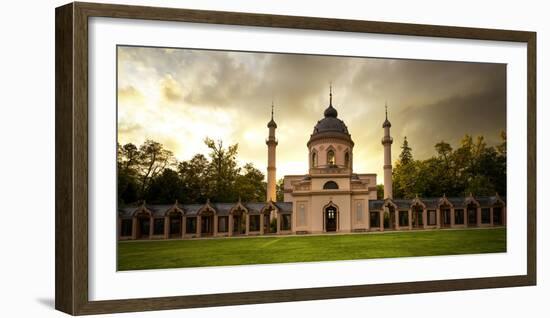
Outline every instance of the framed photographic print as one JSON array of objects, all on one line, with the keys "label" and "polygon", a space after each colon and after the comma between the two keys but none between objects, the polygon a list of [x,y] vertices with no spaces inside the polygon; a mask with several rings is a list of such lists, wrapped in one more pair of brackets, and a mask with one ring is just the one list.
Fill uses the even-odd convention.
[{"label": "framed photographic print", "polygon": [[83,3],[71,3],[56,9],[56,309],[75,315],[199,307],[536,285],[536,33],[531,32],[349,20]]}]

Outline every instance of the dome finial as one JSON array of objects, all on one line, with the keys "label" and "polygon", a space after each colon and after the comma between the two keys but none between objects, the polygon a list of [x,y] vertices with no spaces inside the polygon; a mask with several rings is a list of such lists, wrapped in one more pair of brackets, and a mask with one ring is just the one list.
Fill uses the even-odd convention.
[{"label": "dome finial", "polygon": [[335,108],[333,107],[332,102],[332,82],[330,82],[329,91],[329,105],[324,112],[324,116],[327,117],[332,117],[336,118],[338,114]]},{"label": "dome finial", "polygon": [[329,106],[332,106],[332,82],[330,82],[329,87]]},{"label": "dome finial", "polygon": [[271,118],[273,121],[274,115],[274,103],[272,98],[271,111]]},{"label": "dome finial", "polygon": [[385,103],[385,115],[387,121],[388,119],[388,113],[387,109],[388,111],[387,100]]}]

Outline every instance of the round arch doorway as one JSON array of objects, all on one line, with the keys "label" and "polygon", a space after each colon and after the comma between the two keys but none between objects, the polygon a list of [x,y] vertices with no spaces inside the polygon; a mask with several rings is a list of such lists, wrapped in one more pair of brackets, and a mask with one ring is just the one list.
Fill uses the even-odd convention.
[{"label": "round arch doorway", "polygon": [[325,207],[324,211],[325,217],[325,231],[328,232],[336,232],[337,230],[337,209],[334,205],[330,205],[326,207]]}]

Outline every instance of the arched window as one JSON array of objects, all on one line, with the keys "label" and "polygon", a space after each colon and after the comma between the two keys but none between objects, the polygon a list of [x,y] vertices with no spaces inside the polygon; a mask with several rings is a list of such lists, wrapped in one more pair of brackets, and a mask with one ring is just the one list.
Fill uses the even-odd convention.
[{"label": "arched window", "polygon": [[339,189],[338,184],[335,182],[333,181],[329,181],[324,184],[323,189]]},{"label": "arched window", "polygon": [[311,161],[312,167],[316,167],[317,165],[317,157],[315,152],[313,152],[311,156]]},{"label": "arched window", "polygon": [[335,165],[335,154],[333,150],[329,150],[327,153],[327,164],[332,166]]},{"label": "arched window", "polygon": [[346,152],[345,155],[345,166],[348,167],[350,166],[350,157],[349,152]]}]

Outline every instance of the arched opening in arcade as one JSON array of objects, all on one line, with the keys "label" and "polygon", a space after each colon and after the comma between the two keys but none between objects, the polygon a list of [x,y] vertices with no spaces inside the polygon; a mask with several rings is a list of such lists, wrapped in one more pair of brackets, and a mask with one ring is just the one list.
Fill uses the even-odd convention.
[{"label": "arched opening in arcade", "polygon": [[170,238],[174,238],[181,237],[182,233],[183,214],[181,212],[177,211],[171,211],[168,215],[168,220],[169,224],[168,226],[169,232],[169,236]]},{"label": "arched opening in arcade", "polygon": [[201,236],[209,236],[213,235],[214,231],[214,211],[207,209],[209,210],[205,210],[200,213],[201,223]]},{"label": "arched opening in arcade", "polygon": [[395,207],[391,204],[386,204],[384,207],[383,213],[384,213],[383,217],[384,227],[385,230],[395,230],[396,218],[395,211],[396,211]]},{"label": "arched opening in arcade", "polygon": [[477,214],[478,206],[474,203],[472,202],[467,205],[467,225],[470,226],[477,226]]},{"label": "arched opening in arcade", "polygon": [[232,211],[232,213],[233,235],[242,235],[246,233],[246,215],[244,210],[240,208],[238,208]]},{"label": "arched opening in arcade", "polygon": [[151,217],[149,213],[144,211],[141,211],[143,212],[139,212],[136,216],[137,220],[137,227],[136,238],[139,239],[147,239],[150,237],[150,233]]},{"label": "arched opening in arcade", "polygon": [[440,226],[443,228],[447,228],[451,227],[451,207],[447,204],[442,204],[439,209],[440,211]]},{"label": "arched opening in arcade", "polygon": [[423,228],[424,224],[423,213],[423,206],[420,204],[416,204],[411,208],[412,210],[412,227],[415,228]]}]

